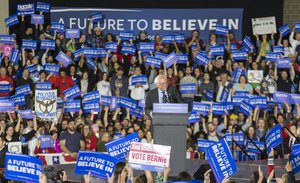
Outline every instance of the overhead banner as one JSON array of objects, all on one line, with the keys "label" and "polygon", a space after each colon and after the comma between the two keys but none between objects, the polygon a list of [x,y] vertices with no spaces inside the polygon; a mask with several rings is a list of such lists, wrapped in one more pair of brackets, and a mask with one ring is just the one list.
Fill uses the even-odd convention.
[{"label": "overhead banner", "polygon": [[50,120],[55,118],[56,117],[57,107],[57,90],[36,90],[35,99],[35,111],[38,117],[39,117],[46,120]]},{"label": "overhead banner", "polygon": [[153,39],[156,34],[164,35],[176,32],[183,34],[186,38],[191,36],[191,31],[197,29],[201,32],[201,39],[208,40],[210,31],[215,29],[217,25],[227,26],[226,27],[233,31],[237,40],[241,40],[242,36],[242,29],[243,9],[239,8],[217,9],[114,9],[80,8],[71,8],[51,7],[51,21],[56,22],[64,23],[65,27],[69,27],[71,29],[77,29],[86,30],[89,23],[89,18],[92,13],[100,12],[104,14],[105,18],[102,22],[97,24],[106,32],[109,32],[118,36],[120,31],[134,31],[134,36],[138,35],[140,31],[147,31],[149,37]]}]

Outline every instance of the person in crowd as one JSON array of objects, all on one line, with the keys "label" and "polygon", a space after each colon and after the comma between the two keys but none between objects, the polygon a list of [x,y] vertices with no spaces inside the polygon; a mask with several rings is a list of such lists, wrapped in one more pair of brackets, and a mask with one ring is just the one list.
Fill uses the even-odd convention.
[{"label": "person in crowd", "polygon": [[119,67],[117,70],[117,75],[112,78],[110,82],[110,84],[112,91],[112,93],[115,97],[118,92],[119,96],[127,97],[128,95],[128,86],[129,84],[128,79],[125,75],[124,77],[124,71],[122,67]]},{"label": "person in crowd", "polygon": [[142,76],[142,72],[140,67],[135,67],[134,74],[135,75],[130,76],[129,81],[129,85],[128,89],[131,91],[130,94],[131,98],[137,101],[138,101],[145,98],[145,93],[147,89],[148,91],[149,86],[148,82],[148,78],[145,83],[141,84],[142,83],[137,83],[136,85],[132,85],[132,80],[133,78],[138,76]]}]

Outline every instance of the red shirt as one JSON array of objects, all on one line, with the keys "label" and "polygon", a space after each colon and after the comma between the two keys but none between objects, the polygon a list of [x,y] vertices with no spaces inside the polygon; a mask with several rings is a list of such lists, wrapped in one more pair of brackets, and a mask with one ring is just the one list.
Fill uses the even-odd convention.
[{"label": "red shirt", "polygon": [[89,138],[85,138],[85,150],[94,151],[96,151],[97,143],[98,139],[97,138],[95,135],[93,135]]},{"label": "red shirt", "polygon": [[63,94],[64,90],[65,90],[71,87],[75,84],[73,80],[70,76],[60,77],[62,76],[60,76],[56,79],[55,84],[55,88],[58,88],[59,94],[62,98],[64,96],[64,92]]},{"label": "red shirt", "polygon": [[[13,89],[14,85],[13,81],[11,77],[6,75],[5,77],[0,76],[0,83],[4,84],[8,84],[9,83]],[[5,92],[7,93],[0,93],[0,97],[4,97],[9,96],[9,92]]]}]

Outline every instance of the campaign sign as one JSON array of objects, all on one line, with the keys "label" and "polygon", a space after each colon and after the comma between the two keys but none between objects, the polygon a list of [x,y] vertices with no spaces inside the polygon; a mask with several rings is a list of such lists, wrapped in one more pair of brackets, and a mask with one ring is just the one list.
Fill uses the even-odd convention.
[{"label": "campaign sign", "polygon": [[233,102],[223,102],[226,104],[226,108],[228,112],[232,112],[234,108],[234,106]]},{"label": "campaign sign", "polygon": [[222,102],[227,102],[229,97],[229,91],[224,87],[221,93],[220,100]]},{"label": "campaign sign", "polygon": [[5,44],[14,44],[15,37],[12,35],[2,35],[4,34],[0,35],[0,43]]},{"label": "campaign sign", "polygon": [[290,94],[291,100],[291,104],[300,104],[300,94]]},{"label": "campaign sign", "polygon": [[253,107],[252,105],[244,101],[239,105],[239,109],[238,110],[243,113],[247,116],[250,116],[252,111]]},{"label": "campaign sign", "polygon": [[232,58],[234,61],[243,60],[247,60],[247,58],[248,56],[246,51],[232,51]]},{"label": "campaign sign", "polygon": [[135,115],[137,119],[138,118],[142,118],[144,113],[144,108],[139,106],[138,106],[134,109],[136,110],[130,110],[130,115]]},{"label": "campaign sign", "polygon": [[56,118],[57,112],[57,90],[36,90],[35,93],[35,102],[34,100],[35,106],[35,111],[37,116],[45,120],[51,121],[52,120],[55,118]]},{"label": "campaign sign", "polygon": [[90,171],[92,175],[106,180],[107,178],[106,174],[108,174],[110,178],[114,172],[114,169],[116,165],[117,161],[118,160],[106,154],[101,153],[97,152],[87,151],[79,151],[74,173],[77,174],[88,174]]},{"label": "campaign sign", "polygon": [[119,38],[122,40],[130,41],[128,40],[133,39],[133,31],[121,31],[119,34]]},{"label": "campaign sign", "polygon": [[155,57],[160,59],[163,60],[168,56],[168,54],[157,52],[155,52]]},{"label": "campaign sign", "polygon": [[77,97],[81,95],[81,92],[78,86],[79,85],[74,85],[74,86],[67,89],[63,91],[64,94],[66,98],[67,99],[69,100]]},{"label": "campaign sign", "polygon": [[79,100],[68,100],[64,102],[63,106],[64,108],[64,112],[79,112],[81,108],[81,101]]},{"label": "campaign sign", "polygon": [[6,153],[5,164],[5,178],[11,180],[19,181],[24,182],[34,182],[38,183],[39,181],[39,176],[42,175],[43,168],[42,164],[42,160],[36,157],[32,156],[25,155],[19,154]]},{"label": "campaign sign", "polygon": [[106,49],[111,51],[112,52],[117,52],[117,42],[107,42],[106,41],[105,46]]},{"label": "campaign sign", "polygon": [[242,145],[244,145],[245,137],[243,133],[233,133],[235,134],[230,133],[226,133],[225,136],[226,142],[227,140],[228,145],[232,145],[232,139],[233,139],[235,140],[237,144]]},{"label": "campaign sign", "polygon": [[218,183],[221,183],[226,177],[230,177],[237,172],[237,168],[236,163],[231,153],[231,151],[225,139],[223,139],[206,148],[205,151],[209,163],[211,167],[216,179]]},{"label": "campaign sign", "polygon": [[178,43],[184,43],[185,40],[184,35],[184,34],[179,33],[177,34],[173,34],[175,42]]},{"label": "campaign sign", "polygon": [[280,53],[268,52],[266,52],[266,54],[265,59],[269,61],[274,62],[279,59],[280,59]]},{"label": "campaign sign", "polygon": [[91,113],[92,109],[94,112],[98,112],[100,109],[100,103],[98,102],[93,101],[85,103],[83,105],[83,113],[86,114]]},{"label": "campaign sign", "polygon": [[99,57],[106,57],[108,53],[108,50],[104,48],[97,48],[97,53]]},{"label": "campaign sign", "polygon": [[84,49],[82,48],[79,49],[73,52],[74,58],[76,60],[82,55],[84,54]]},{"label": "campaign sign", "polygon": [[291,103],[291,97],[289,93],[283,92],[274,92],[273,95],[274,102],[280,103],[284,103],[285,102],[289,104]]},{"label": "campaign sign", "polygon": [[118,102],[117,104],[118,100],[119,99],[115,96],[111,96],[111,102],[110,107],[110,111],[114,111],[118,106]]},{"label": "campaign sign", "polygon": [[26,71],[27,69],[30,74],[34,74],[34,73],[38,72],[38,68],[36,67],[39,65],[35,64],[31,64],[31,65],[25,67]]},{"label": "campaign sign", "polygon": [[34,117],[34,116],[32,112],[32,110],[17,110],[17,113],[20,114],[21,118],[24,119],[33,119]]},{"label": "campaign sign", "polygon": [[65,52],[60,51],[56,57],[55,58],[58,62],[62,62],[62,63],[66,68],[72,61],[72,60],[69,56],[64,53]]},{"label": "campaign sign", "polygon": [[121,52],[123,54],[135,55],[136,50],[135,46],[131,45],[122,45]]},{"label": "campaign sign", "polygon": [[284,55],[284,46],[274,46],[272,47],[273,49],[274,54],[275,53],[279,53],[283,55]]},{"label": "campaign sign", "polygon": [[213,99],[213,91],[212,91],[208,89],[207,89],[205,94],[207,98],[207,100],[212,101]]},{"label": "campaign sign", "polygon": [[11,86],[11,85],[12,84],[8,83],[3,84],[5,83],[0,83],[0,93],[6,93],[10,92]]},{"label": "campaign sign", "polygon": [[253,48],[253,44],[251,40],[248,36],[245,36],[245,37],[242,42],[242,45],[249,50],[252,50]]},{"label": "campaign sign", "polygon": [[16,93],[17,94],[21,94],[25,95],[30,94],[31,91],[30,86],[31,85],[28,84],[20,86],[16,88],[15,87]]},{"label": "campaign sign", "polygon": [[299,172],[300,170],[300,151],[292,151],[292,153],[290,155],[289,160],[292,166],[293,170],[293,174],[295,174]]},{"label": "campaign sign", "polygon": [[180,84],[180,90],[181,94],[196,94],[197,92],[196,84],[194,83],[188,83],[184,84]]},{"label": "campaign sign", "polygon": [[196,111],[202,115],[208,115],[210,110],[211,105],[210,104],[197,102],[194,101],[193,104],[193,111]]},{"label": "campaign sign", "polygon": [[209,61],[209,57],[201,52],[198,52],[198,53],[195,58],[195,61],[199,63],[204,66],[206,66]]},{"label": "campaign sign", "polygon": [[[239,46],[235,43],[231,43],[230,46],[230,50],[233,51],[237,51],[238,47]],[[228,47],[228,43],[227,42],[223,42],[225,43],[223,44],[225,49]]]},{"label": "campaign sign", "polygon": [[95,71],[97,69],[96,64],[94,60],[90,58],[87,58],[86,62],[89,68],[90,68]]},{"label": "campaign sign", "polygon": [[51,50],[55,50],[55,46],[56,46],[55,40],[46,39],[42,39],[44,40],[41,40],[40,47],[41,50],[46,50],[47,49]]},{"label": "campaign sign", "polygon": [[109,142],[105,144],[107,151],[110,156],[115,158],[119,161],[116,162],[121,162],[126,161],[126,157],[128,156],[130,149],[130,144],[133,142],[140,142],[140,139],[137,132],[130,134],[119,138],[115,140]]},{"label": "campaign sign", "polygon": [[51,7],[50,3],[38,2],[37,1],[36,8],[37,13],[38,12],[42,12],[49,13],[50,11],[50,7]]},{"label": "campaign sign", "polygon": [[98,49],[96,48],[84,48],[83,51],[84,56],[94,58],[99,56],[98,53]]},{"label": "campaign sign", "polygon": [[291,148],[292,152],[297,151],[299,151],[300,149],[300,144],[293,144]]},{"label": "campaign sign", "polygon": [[300,31],[300,22],[295,22],[294,29],[295,27],[295,31]]},{"label": "campaign sign", "polygon": [[206,148],[214,144],[215,142],[215,141],[204,139],[197,139],[197,144],[199,152],[200,151],[205,151]]},{"label": "campaign sign", "polygon": [[224,103],[218,103],[214,102],[212,105],[212,108],[213,114],[218,115],[226,115],[227,105]]},{"label": "campaign sign", "polygon": [[160,68],[161,66],[162,59],[151,56],[147,56],[146,58],[145,65],[150,66],[153,64],[155,68]]},{"label": "campaign sign", "polygon": [[178,58],[177,63],[178,64],[186,64],[188,61],[188,54],[184,53],[180,53],[182,54],[176,54],[177,58]]},{"label": "campaign sign", "polygon": [[154,42],[140,42],[139,44],[139,48],[138,46],[140,52],[143,53],[145,53],[154,52],[155,48]]},{"label": "campaign sign", "polygon": [[52,73],[56,75],[60,74],[59,73],[60,66],[58,65],[46,63],[44,66],[45,72],[48,74]]},{"label": "campaign sign", "polygon": [[85,96],[83,96],[84,102],[82,103],[85,103],[93,101],[94,102],[98,102],[99,104],[100,100],[100,96],[99,91],[91,91],[93,92],[89,92],[83,95]]},{"label": "campaign sign", "polygon": [[35,14],[31,14],[31,24],[44,24],[44,15]]},{"label": "campaign sign", "polygon": [[52,83],[50,82],[36,82],[36,87],[35,85],[36,90],[51,90],[52,88]]},{"label": "campaign sign", "polygon": [[23,94],[16,94],[18,95],[11,96],[11,100],[12,100],[14,105],[25,105],[26,104],[25,97]]},{"label": "campaign sign", "polygon": [[1,102],[0,108],[0,112],[2,112],[7,113],[5,112],[9,111],[13,112],[14,110],[14,102],[12,101],[5,101]]},{"label": "campaign sign", "polygon": [[174,52],[171,53],[167,56],[163,59],[165,60],[163,60],[166,66],[166,68],[168,68],[173,65],[176,60],[177,63],[178,58]]},{"label": "campaign sign", "polygon": [[37,42],[38,41],[34,40],[23,39],[22,42],[22,48],[30,50],[34,49],[32,50],[36,50],[37,46]]},{"label": "campaign sign", "polygon": [[220,56],[224,55],[224,47],[222,45],[218,45],[216,46],[212,46],[210,47],[211,55],[216,56]]},{"label": "campaign sign", "polygon": [[215,34],[218,35],[226,36],[228,33],[229,32],[229,28],[227,26],[217,25],[216,26]]},{"label": "campaign sign", "polygon": [[290,33],[291,32],[290,28],[288,24],[286,24],[282,25],[279,29],[279,32],[282,34],[282,38],[283,37]]},{"label": "campaign sign", "polygon": [[130,108],[130,110],[134,110],[136,108],[137,104],[134,100],[130,99],[131,98],[120,97],[117,102],[119,107]]},{"label": "campaign sign", "polygon": [[8,102],[13,101],[10,96],[6,96],[8,97],[0,97],[0,102]]},{"label": "campaign sign", "polygon": [[167,146],[152,144],[144,143],[132,142],[130,146],[130,149],[128,162],[130,166],[134,169],[141,170],[147,170],[157,172],[163,172],[164,168],[165,167],[169,167],[169,162],[171,150],[171,146]]},{"label": "campaign sign", "polygon": [[75,39],[80,38],[80,30],[78,29],[66,29],[65,34],[66,38],[68,39],[73,38],[77,38]]},{"label": "campaign sign", "polygon": [[18,4],[17,7],[17,14],[18,16],[23,15],[27,15],[34,14],[35,10],[34,5],[34,3],[27,3],[25,4]]},{"label": "campaign sign", "polygon": [[138,75],[136,76],[132,76],[131,79],[131,85],[134,86],[138,84],[146,85],[147,83],[148,78],[147,77],[146,75]]},{"label": "campaign sign", "polygon": [[100,22],[104,19],[104,15],[100,12],[98,12],[91,15],[92,20],[93,18],[93,23]]},{"label": "campaign sign", "polygon": [[189,115],[188,122],[189,124],[193,123],[200,122],[200,117],[197,111],[191,111]]},{"label": "campaign sign", "polygon": [[172,34],[164,34],[166,35],[162,35],[162,44],[170,44],[174,43],[174,35]]},{"label": "campaign sign", "polygon": [[268,154],[270,153],[272,149],[276,147],[282,143],[282,126],[279,124],[277,125],[270,130],[266,135],[266,145]]},{"label": "campaign sign", "polygon": [[105,106],[110,106],[112,101],[111,100],[111,96],[107,96],[101,95],[100,100],[101,104]]},{"label": "campaign sign", "polygon": [[254,97],[250,97],[249,100],[250,105],[254,106],[255,107],[259,107],[261,109],[266,109],[267,107],[267,97],[263,96],[252,96]]},{"label": "campaign sign", "polygon": [[291,67],[290,64],[292,63],[291,58],[288,57],[286,58],[277,59],[276,61],[277,65],[277,68],[281,68],[279,69],[284,68],[290,68]]},{"label": "campaign sign", "polygon": [[[261,153],[262,150],[262,153],[265,149],[265,142],[254,141],[252,141],[256,144],[254,145],[251,141],[248,141],[247,147],[247,151],[250,152],[258,154],[262,154]],[[257,145],[255,146],[259,146],[258,147],[261,151],[260,151],[254,146]]]},{"label": "campaign sign", "polygon": [[47,148],[51,148],[55,147],[53,145],[52,136],[50,135],[42,135],[39,137],[40,143],[41,141],[40,146],[40,148],[44,149]]},{"label": "campaign sign", "polygon": [[19,22],[18,18],[16,14],[15,14],[13,15],[12,15],[5,19],[6,27],[10,27],[19,23]]},{"label": "campaign sign", "polygon": [[56,31],[60,33],[64,33],[65,29],[65,27],[63,23],[53,22],[51,24],[50,30],[51,32],[55,32]]}]

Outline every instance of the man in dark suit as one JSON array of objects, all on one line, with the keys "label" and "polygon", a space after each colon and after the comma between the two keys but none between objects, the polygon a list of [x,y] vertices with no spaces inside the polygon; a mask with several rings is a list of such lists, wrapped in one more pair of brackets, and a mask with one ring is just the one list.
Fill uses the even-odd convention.
[{"label": "man in dark suit", "polygon": [[5,166],[5,159],[7,150],[7,146],[5,145],[6,143],[5,136],[1,135],[0,138],[0,168],[4,168]]},{"label": "man in dark suit", "polygon": [[158,75],[155,79],[154,81],[157,87],[149,92],[147,95],[145,103],[145,114],[151,117],[154,117],[152,116],[153,104],[156,103],[182,103],[183,101],[181,95],[176,88],[172,86],[168,86],[167,80],[166,76],[162,75]]}]

